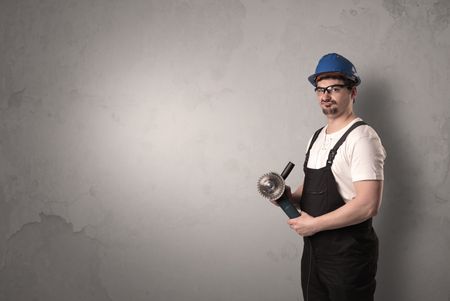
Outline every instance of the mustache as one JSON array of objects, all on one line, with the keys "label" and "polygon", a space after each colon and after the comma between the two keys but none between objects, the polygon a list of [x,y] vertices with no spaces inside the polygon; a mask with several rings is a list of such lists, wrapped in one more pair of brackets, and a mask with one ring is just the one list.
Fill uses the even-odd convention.
[{"label": "mustache", "polygon": [[332,104],[336,104],[336,101],[335,101],[331,99],[327,100],[321,100],[321,104],[327,104],[331,103]]}]

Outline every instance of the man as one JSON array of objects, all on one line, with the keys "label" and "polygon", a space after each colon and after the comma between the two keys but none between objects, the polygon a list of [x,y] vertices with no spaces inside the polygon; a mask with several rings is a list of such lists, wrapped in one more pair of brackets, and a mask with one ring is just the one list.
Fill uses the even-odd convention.
[{"label": "man", "polygon": [[315,133],[309,143],[304,164],[305,177],[303,183],[290,195],[290,201],[301,210],[301,216],[287,221],[291,228],[304,238],[304,246],[301,266],[304,301],[373,300],[376,283],[375,279],[378,255],[378,239],[372,227],[372,217],[376,215],[381,202],[383,186],[383,165],[386,154],[379,137],[375,131],[354,114],[353,107],[357,93],[357,87],[361,81],[352,63],[344,57],[334,52],[322,57],[317,65],[316,72],[308,78],[315,87],[318,102],[327,119],[327,125]]}]

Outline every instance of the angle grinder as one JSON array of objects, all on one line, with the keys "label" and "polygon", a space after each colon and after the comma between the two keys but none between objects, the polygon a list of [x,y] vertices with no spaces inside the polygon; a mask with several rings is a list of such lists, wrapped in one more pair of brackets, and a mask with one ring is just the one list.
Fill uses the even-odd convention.
[{"label": "angle grinder", "polygon": [[287,215],[290,219],[295,218],[300,216],[300,213],[298,211],[289,200],[286,191],[286,187],[285,180],[293,169],[295,165],[290,161],[280,175],[274,172],[270,172],[262,176],[258,179],[257,188],[260,194],[271,201],[275,201]]}]

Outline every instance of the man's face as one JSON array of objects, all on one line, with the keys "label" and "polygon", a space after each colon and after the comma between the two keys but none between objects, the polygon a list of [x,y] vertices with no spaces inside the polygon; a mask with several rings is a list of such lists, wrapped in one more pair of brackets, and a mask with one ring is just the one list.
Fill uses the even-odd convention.
[{"label": "man's face", "polygon": [[354,88],[350,90],[344,86],[344,81],[339,79],[324,79],[318,81],[316,91],[317,98],[324,114],[329,118],[336,118],[345,114],[352,112],[353,99],[356,94],[356,89]]}]

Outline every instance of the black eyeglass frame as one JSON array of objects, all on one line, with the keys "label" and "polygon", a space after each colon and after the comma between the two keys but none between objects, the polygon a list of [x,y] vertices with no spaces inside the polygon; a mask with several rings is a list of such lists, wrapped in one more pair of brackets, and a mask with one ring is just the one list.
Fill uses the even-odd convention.
[{"label": "black eyeglass frame", "polygon": [[[351,89],[351,86],[343,84],[335,84],[325,87],[315,87],[314,91],[321,95],[326,93],[324,92],[329,92],[327,93],[331,94],[333,93],[332,89],[335,87]],[[319,92],[318,91],[319,89],[323,89],[323,91]]]}]

